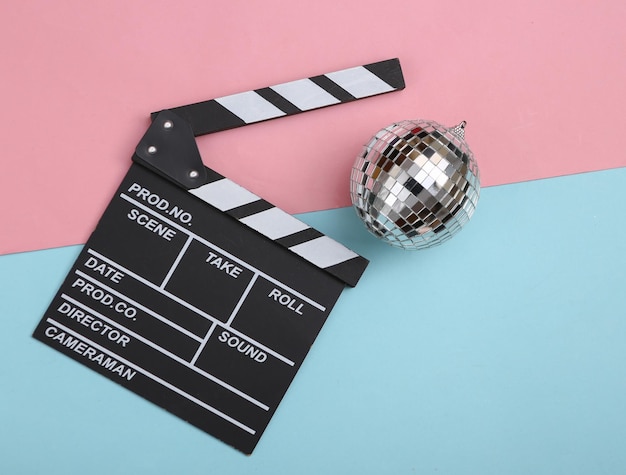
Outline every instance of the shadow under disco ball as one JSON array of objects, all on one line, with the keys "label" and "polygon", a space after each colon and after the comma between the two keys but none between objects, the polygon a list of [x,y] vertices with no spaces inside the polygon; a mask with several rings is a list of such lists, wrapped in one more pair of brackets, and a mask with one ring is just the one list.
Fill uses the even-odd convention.
[{"label": "shadow under disco ball", "polygon": [[405,120],[391,125],[379,131],[364,148],[353,166],[350,182],[350,192],[353,205],[369,231],[390,245],[409,250],[421,249],[441,244],[456,234],[469,221],[475,210],[479,198],[480,188],[479,168],[464,138],[465,121],[451,129],[429,120]]}]

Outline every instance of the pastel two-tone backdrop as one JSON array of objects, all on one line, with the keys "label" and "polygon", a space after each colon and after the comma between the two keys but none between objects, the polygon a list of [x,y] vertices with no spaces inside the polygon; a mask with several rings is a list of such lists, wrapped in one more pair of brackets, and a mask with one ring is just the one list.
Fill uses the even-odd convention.
[{"label": "pastel two-tone backdrop", "polygon": [[[621,25],[626,9],[622,2],[426,2],[321,1],[308,5],[276,0],[264,2],[81,2],[16,2],[0,5],[1,104],[0,125],[0,342],[2,349],[0,403],[0,472],[21,474],[42,473],[623,473],[626,468],[626,297],[626,214],[623,209],[626,168],[622,127],[626,76],[626,35]],[[150,112],[394,57],[400,58],[407,86],[404,91],[202,137],[197,141],[205,164],[367,257],[372,262],[356,288],[345,291],[253,455],[249,458],[32,339],[30,335],[127,169],[135,146],[148,126]],[[368,234],[349,206],[349,171],[359,150],[377,130],[396,120],[426,118],[450,125],[467,120],[466,137],[480,165],[483,188],[478,208],[468,227],[444,246],[411,253],[388,247]]]}]

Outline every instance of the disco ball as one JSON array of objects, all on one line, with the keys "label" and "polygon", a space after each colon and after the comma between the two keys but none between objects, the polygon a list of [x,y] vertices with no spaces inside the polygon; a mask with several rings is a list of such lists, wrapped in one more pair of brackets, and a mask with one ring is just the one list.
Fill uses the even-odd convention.
[{"label": "disco ball", "polygon": [[440,244],[451,238],[468,222],[475,210],[479,198],[480,188],[479,169],[471,151],[464,138],[465,121],[451,129],[429,120],[405,120],[391,125],[379,131],[364,148],[353,166],[350,182],[350,192],[353,205],[369,231],[390,245],[409,250],[422,249]]}]

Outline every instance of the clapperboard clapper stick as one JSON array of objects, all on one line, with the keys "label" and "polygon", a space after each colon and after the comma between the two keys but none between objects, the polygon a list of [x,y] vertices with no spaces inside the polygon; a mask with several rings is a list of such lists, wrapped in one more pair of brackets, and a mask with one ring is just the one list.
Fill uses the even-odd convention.
[{"label": "clapperboard clapper stick", "polygon": [[329,106],[405,88],[399,61],[394,59],[154,113],[152,124],[136,148],[133,164],[35,331],[34,337],[247,454],[252,452],[345,285],[354,286],[367,266],[367,260],[204,165],[195,142],[196,136]]}]

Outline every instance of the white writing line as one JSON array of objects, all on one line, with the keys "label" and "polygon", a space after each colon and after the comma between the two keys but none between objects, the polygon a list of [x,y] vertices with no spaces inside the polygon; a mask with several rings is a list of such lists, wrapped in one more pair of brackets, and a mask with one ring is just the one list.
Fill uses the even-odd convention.
[{"label": "white writing line", "polygon": [[102,352],[120,361],[129,367],[178,394],[193,402],[216,415],[245,431],[253,435],[257,432],[256,431],[224,413],[189,394],[146,370],[134,364],[105,348],[99,345],[87,338],[50,318],[46,318],[48,322],[74,337],[89,343],[92,346]]},{"label": "white writing line", "polygon": [[79,276],[97,285],[121,299],[126,301],[151,316],[159,320],[196,341],[201,342],[203,339],[196,335],[174,323],[132,299],[120,293],[90,276],[76,269],[75,273]]},{"label": "white writing line", "polygon": [[258,275],[254,274],[252,278],[242,295],[236,306],[233,310],[226,324],[230,326],[239,310],[243,304],[255,282],[256,282]]},{"label": "white writing line", "polygon": [[188,236],[188,238],[183,247],[179,253],[175,261],[171,267],[168,273],[163,281],[160,286],[161,289],[164,289],[181,260],[184,254],[188,248],[190,244],[193,239],[192,236]]},{"label": "white writing line", "polygon": [[121,270],[129,276],[134,278],[138,281],[176,302],[197,314],[219,325],[229,329],[232,333],[250,342],[267,353],[282,361],[290,366],[294,366],[295,363],[291,360],[235,329],[226,325],[219,320],[164,289],[161,289],[156,285],[97,252],[92,249],[88,249],[87,252],[115,267]]},{"label": "white writing line", "polygon": [[206,246],[216,250],[233,261],[238,263],[254,273],[261,275],[265,279],[281,287],[323,312],[327,309],[325,307],[285,284],[257,269],[233,255],[178,224],[172,221],[123,193],[119,195],[123,199],[158,218],[187,235],[192,236],[197,240]]},{"label": "white writing line", "polygon": [[154,349],[199,374],[259,407],[265,410],[269,410],[268,406],[216,377],[194,366],[185,360],[154,343],[131,330],[115,322],[91,308],[74,299],[66,294],[62,294],[61,297],[85,311],[105,321],[114,327],[121,330]]},{"label": "white writing line", "polygon": [[191,362],[192,366],[196,364],[197,360],[204,349],[217,325],[213,323],[206,335],[204,339],[201,343],[194,356]]}]

